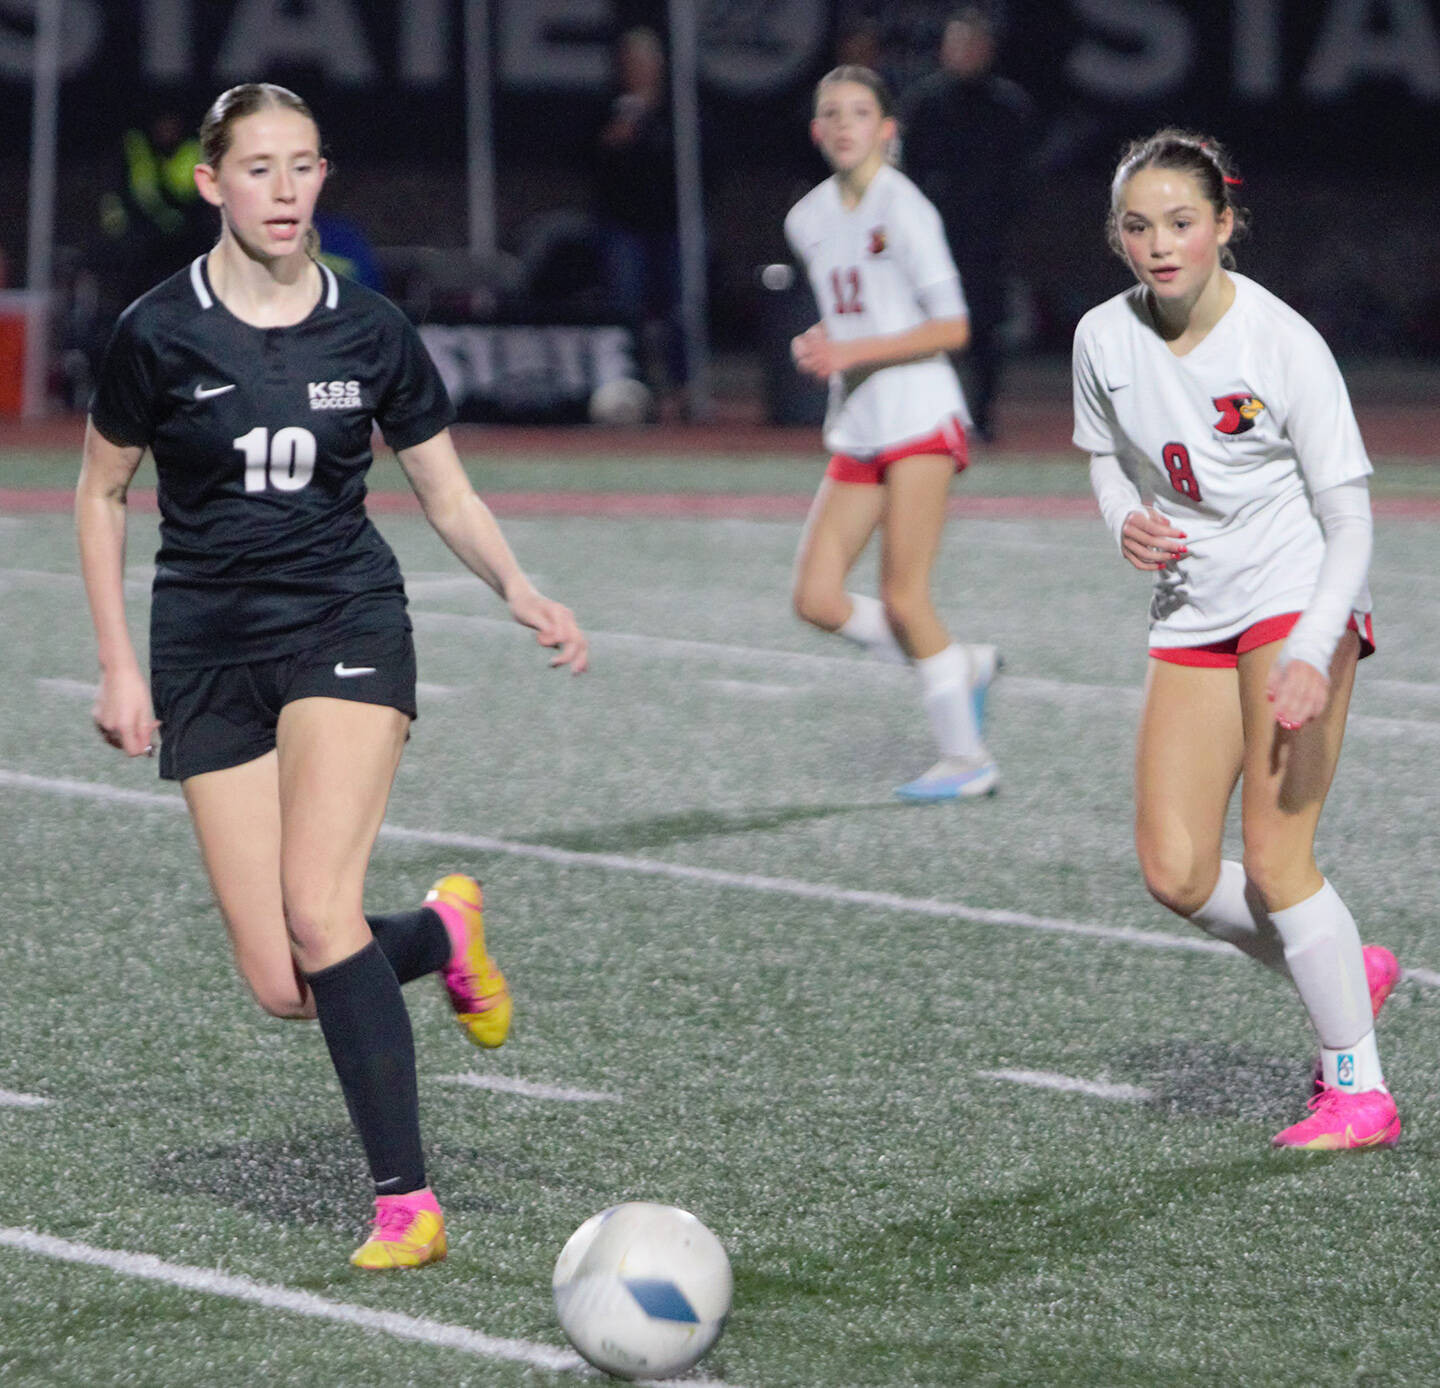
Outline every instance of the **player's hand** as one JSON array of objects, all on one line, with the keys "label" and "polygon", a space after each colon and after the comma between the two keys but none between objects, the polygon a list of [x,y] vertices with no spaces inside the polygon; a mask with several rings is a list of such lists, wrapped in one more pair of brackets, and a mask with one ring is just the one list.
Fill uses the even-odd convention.
[{"label": "player's hand", "polygon": [[1125,519],[1121,535],[1121,546],[1124,557],[1135,567],[1143,571],[1156,571],[1188,553],[1185,543],[1186,536],[1151,507],[1130,512]]},{"label": "player's hand", "polygon": [[142,675],[137,669],[120,673],[102,673],[92,708],[92,719],[99,733],[107,743],[133,757],[154,755],[154,734],[160,725],[153,714],[149,693]]},{"label": "player's hand", "polygon": [[1296,731],[1321,714],[1328,700],[1329,684],[1328,677],[1304,660],[1292,659],[1282,665],[1277,662],[1268,675],[1266,693],[1273,706],[1276,722],[1286,731]]},{"label": "player's hand", "polygon": [[831,375],[844,370],[845,365],[839,345],[830,339],[823,323],[817,324],[791,340],[791,353],[797,369],[804,374],[822,380],[828,379]]},{"label": "player's hand", "polygon": [[507,606],[517,623],[535,629],[537,644],[558,650],[549,662],[552,668],[569,664],[572,674],[579,675],[588,668],[588,641],[569,608],[545,597],[533,589],[527,589],[508,600]]}]

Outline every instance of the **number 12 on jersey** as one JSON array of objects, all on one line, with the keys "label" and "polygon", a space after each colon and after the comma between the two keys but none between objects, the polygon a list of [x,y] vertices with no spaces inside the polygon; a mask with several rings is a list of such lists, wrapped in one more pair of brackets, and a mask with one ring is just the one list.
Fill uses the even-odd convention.
[{"label": "number 12 on jersey", "polygon": [[830,278],[835,304],[835,312],[840,315],[864,312],[864,307],[861,297],[861,276],[858,268],[852,267],[844,270],[838,269],[832,270]]},{"label": "number 12 on jersey", "polygon": [[278,429],[272,438],[267,428],[259,426],[233,441],[233,446],[244,454],[246,493],[263,492],[269,485],[282,492],[294,492],[303,489],[313,477],[317,453],[316,439],[308,429],[292,426]]}]

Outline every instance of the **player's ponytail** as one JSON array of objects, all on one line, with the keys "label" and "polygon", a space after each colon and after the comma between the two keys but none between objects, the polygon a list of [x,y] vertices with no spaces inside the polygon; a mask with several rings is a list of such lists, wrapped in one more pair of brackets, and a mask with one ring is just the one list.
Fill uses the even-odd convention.
[{"label": "player's ponytail", "polygon": [[[1172,127],[1163,129],[1148,137],[1132,141],[1122,153],[1112,179],[1106,229],[1108,243],[1117,254],[1124,258],[1118,227],[1118,213],[1124,188],[1136,173],[1145,168],[1165,168],[1188,174],[1195,180],[1219,220],[1227,210],[1233,215],[1232,243],[1249,229],[1249,211],[1238,203],[1238,191],[1243,182],[1223,145],[1212,137]],[[1233,269],[1236,262],[1227,244],[1220,252],[1221,265]]]}]

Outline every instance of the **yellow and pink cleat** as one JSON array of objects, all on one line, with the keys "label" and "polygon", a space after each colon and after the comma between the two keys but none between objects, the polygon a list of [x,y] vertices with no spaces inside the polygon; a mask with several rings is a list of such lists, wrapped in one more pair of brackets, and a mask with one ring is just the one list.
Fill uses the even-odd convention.
[{"label": "yellow and pink cleat", "polygon": [[1400,1136],[1401,1125],[1394,1099],[1386,1089],[1378,1088],[1349,1094],[1336,1088],[1327,1088],[1307,1101],[1312,1116],[1278,1133],[1272,1140],[1273,1146],[1318,1151],[1359,1149],[1394,1145]]},{"label": "yellow and pink cleat", "polygon": [[451,960],[441,972],[444,985],[460,1025],[475,1044],[487,1048],[497,1048],[505,1042],[511,1024],[512,1000],[504,975],[486,951],[483,918],[483,894],[478,880],[462,874],[450,874],[436,882],[426,896],[424,904],[434,910],[444,922],[452,944]]},{"label": "yellow and pink cleat", "polygon": [[352,1265],[369,1270],[384,1270],[415,1267],[442,1260],[447,1251],[443,1214],[431,1190],[426,1188],[400,1195],[377,1197],[374,1221],[369,1238],[350,1258]]}]

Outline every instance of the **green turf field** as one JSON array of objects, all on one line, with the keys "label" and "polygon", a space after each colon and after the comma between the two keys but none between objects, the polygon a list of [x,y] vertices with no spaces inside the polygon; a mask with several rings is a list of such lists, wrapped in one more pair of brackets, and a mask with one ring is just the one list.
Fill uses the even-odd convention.
[{"label": "green turf field", "polygon": [[[451,868],[485,879],[491,944],[517,995],[511,1043],[493,1055],[466,1047],[435,988],[410,986],[431,1177],[448,1213],[450,1259],[420,1272],[378,1278],[347,1266],[368,1214],[368,1184],[317,1029],[260,1015],[233,974],[176,790],[102,745],[88,723],[94,653],[65,514],[1,514],[0,747],[0,1383],[84,1385],[549,1385],[578,1381],[550,1309],[549,1270],[571,1229],[603,1205],[638,1197],[686,1205],[717,1231],[735,1265],[735,1312],[699,1376],[747,1388],[951,1388],[955,1385],[1426,1385],[1440,1382],[1435,1028],[1440,1021],[1440,615],[1422,575],[1433,570],[1433,515],[1382,519],[1372,577],[1382,654],[1362,667],[1346,751],[1321,831],[1321,860],[1363,926],[1413,970],[1387,1007],[1379,1038],[1406,1129],[1396,1150],[1329,1157],[1270,1151],[1271,1133],[1302,1116],[1313,1043],[1293,993],[1147,901],[1130,851],[1130,755],[1143,662],[1146,581],[1119,562],[1098,518],[963,519],[950,526],[937,586],[959,636],[1000,642],[1007,665],[991,696],[990,739],[1005,780],[993,801],[905,807],[890,792],[931,760],[911,676],[800,628],[786,606],[796,524],[729,519],[511,519],[505,530],[541,586],[572,604],[594,636],[591,675],[559,675],[415,515],[380,518],[409,578],[422,677],[421,711],[371,869],[370,905],[404,907]],[[703,480],[671,462],[480,463],[475,476],[492,488],[697,489]],[[1084,491],[1084,468],[1055,460],[976,470],[958,485],[995,495]],[[818,464],[775,459],[707,463],[703,489],[808,492]],[[131,523],[132,627],[142,631],[154,520]],[[43,457],[0,465],[0,486],[69,486],[70,473]],[[1377,495],[1435,495],[1434,472],[1381,469]],[[1098,1092],[1021,1084],[1017,1071],[1061,1076]]]}]

